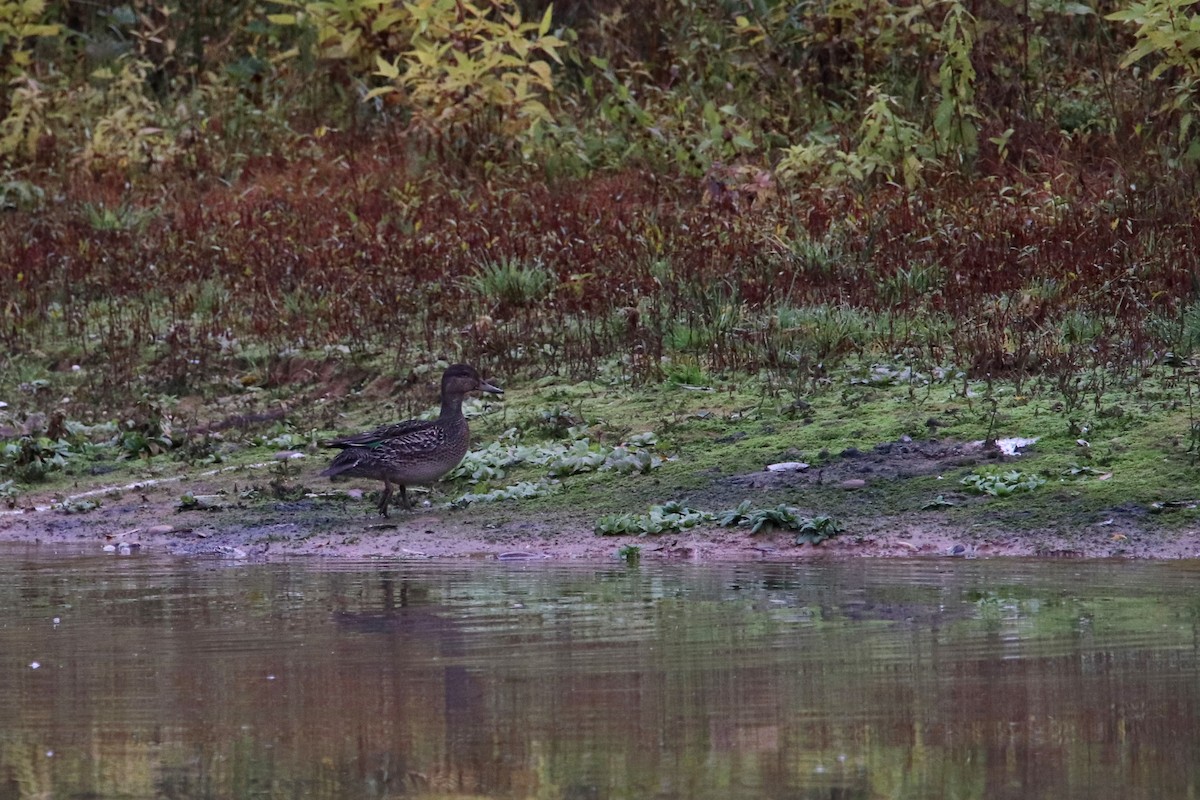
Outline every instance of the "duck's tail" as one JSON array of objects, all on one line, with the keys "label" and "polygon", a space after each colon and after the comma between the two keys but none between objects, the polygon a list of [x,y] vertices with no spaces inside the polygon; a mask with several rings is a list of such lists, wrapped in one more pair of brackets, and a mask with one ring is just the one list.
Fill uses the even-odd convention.
[{"label": "duck's tail", "polygon": [[354,469],[360,462],[359,456],[353,448],[343,450],[337,455],[326,469],[322,471],[319,475],[331,478]]}]

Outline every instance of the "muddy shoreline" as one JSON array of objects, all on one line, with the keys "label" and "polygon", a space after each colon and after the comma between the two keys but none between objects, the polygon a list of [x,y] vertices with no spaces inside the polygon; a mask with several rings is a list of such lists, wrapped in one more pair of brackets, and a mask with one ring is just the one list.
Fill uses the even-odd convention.
[{"label": "muddy shoreline", "polygon": [[[156,553],[169,555],[261,560],[283,557],[534,560],[619,559],[621,548],[638,547],[640,558],[694,561],[799,561],[824,558],[875,557],[1014,557],[1176,559],[1200,557],[1200,530],[1167,528],[1143,508],[1124,508],[1082,524],[1064,509],[1062,526],[1011,531],[992,519],[987,505],[979,505],[975,523],[949,522],[928,511],[881,515],[865,504],[862,513],[839,516],[844,533],[819,545],[796,544],[794,533],[773,530],[751,535],[744,529],[705,525],[684,531],[642,536],[601,536],[594,532],[597,510],[539,510],[518,502],[487,504],[459,510],[431,504],[413,511],[394,510],[390,519],[377,517],[364,486],[345,492],[313,493],[294,499],[247,498],[245,487],[256,477],[254,467],[200,471],[118,486],[80,486],[68,495],[32,494],[22,497],[21,508],[0,512],[0,543],[64,545],[118,554]],[[779,477],[762,473],[714,478],[710,493],[693,491],[691,501],[699,506],[710,495],[715,508],[735,485],[742,492],[771,488],[772,483],[823,480],[818,475]],[[100,500],[100,506],[74,514],[65,511],[92,497]],[[184,489],[205,501],[183,510],[179,498]],[[903,476],[886,479],[902,485]]]}]

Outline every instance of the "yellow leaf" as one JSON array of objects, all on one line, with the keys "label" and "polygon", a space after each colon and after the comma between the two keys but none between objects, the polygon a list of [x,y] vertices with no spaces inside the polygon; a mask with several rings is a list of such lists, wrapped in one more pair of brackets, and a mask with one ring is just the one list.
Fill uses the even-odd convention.
[{"label": "yellow leaf", "polygon": [[555,61],[561,65],[563,62],[557,51],[558,49],[567,46],[563,40],[553,36],[545,36],[538,41],[538,46]]},{"label": "yellow leaf", "polygon": [[290,26],[298,24],[298,18],[296,14],[292,13],[286,14],[268,14],[267,17],[268,21],[274,24],[284,26]]},{"label": "yellow leaf", "polygon": [[537,77],[542,85],[549,89],[553,89],[552,75],[550,66],[544,61],[534,61],[529,64],[529,68]]},{"label": "yellow leaf", "polygon": [[538,32],[539,37],[545,36],[549,31],[551,26],[553,6],[552,4],[548,4],[546,8],[541,21],[539,25]]},{"label": "yellow leaf", "polygon": [[364,100],[370,100],[376,97],[395,92],[398,90],[394,87],[395,86],[388,86],[378,87],[369,91],[364,97]]},{"label": "yellow leaf", "polygon": [[57,36],[60,30],[58,25],[50,24],[32,24],[23,26],[22,31],[22,35],[28,37],[38,36],[43,37]]},{"label": "yellow leaf", "polygon": [[378,70],[374,73],[389,80],[393,80],[399,77],[400,72],[398,64],[389,62],[377,54],[376,58]]}]

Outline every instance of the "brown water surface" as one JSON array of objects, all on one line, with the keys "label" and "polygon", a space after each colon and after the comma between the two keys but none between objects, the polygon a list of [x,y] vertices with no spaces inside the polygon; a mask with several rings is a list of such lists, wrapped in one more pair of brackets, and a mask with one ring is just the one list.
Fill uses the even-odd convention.
[{"label": "brown water surface", "polygon": [[1195,796],[1200,788],[1200,675],[1197,668],[1200,564],[1190,562],[870,561],[792,565],[570,565],[539,563],[238,563],[70,554],[20,547],[0,549],[0,798],[286,798],[471,797],[595,799],[622,798],[1158,798]]}]

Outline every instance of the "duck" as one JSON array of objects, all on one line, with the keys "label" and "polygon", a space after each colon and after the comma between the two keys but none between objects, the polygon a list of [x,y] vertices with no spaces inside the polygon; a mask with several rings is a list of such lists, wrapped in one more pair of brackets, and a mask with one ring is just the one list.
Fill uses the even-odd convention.
[{"label": "duck", "polygon": [[503,389],[483,380],[472,366],[459,363],[447,368],[441,379],[440,414],[435,420],[408,420],[378,427],[369,431],[324,442],[326,446],[342,450],[319,475],[334,478],[366,478],[382,480],[385,486],[378,504],[379,513],[386,518],[394,486],[399,486],[401,504],[407,511],[412,509],[406,489],[410,485],[434,483],[459,464],[467,453],[470,435],[468,423],[462,412],[462,402],[468,393],[477,391],[502,395]]}]

